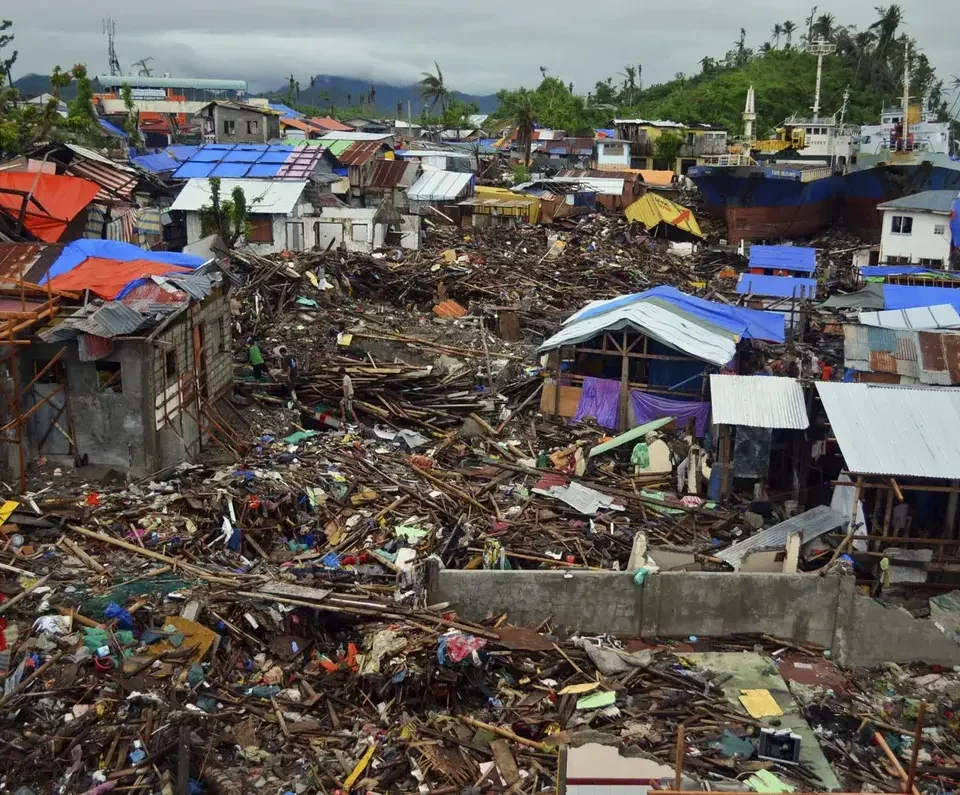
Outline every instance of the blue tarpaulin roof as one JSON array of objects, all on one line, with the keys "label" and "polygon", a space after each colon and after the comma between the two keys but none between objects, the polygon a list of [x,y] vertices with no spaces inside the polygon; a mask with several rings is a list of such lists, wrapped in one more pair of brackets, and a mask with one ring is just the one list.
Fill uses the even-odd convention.
[{"label": "blue tarpaulin roof", "polygon": [[122,129],[116,126],[107,120],[102,118],[98,118],[98,122],[102,129],[109,135],[124,138],[129,138],[128,133]]},{"label": "blue tarpaulin roof", "polygon": [[884,309],[905,309],[934,306],[949,304],[960,310],[960,288],[889,285],[883,285]]},{"label": "blue tarpaulin roof", "polygon": [[950,226],[952,238],[952,246],[956,248],[960,248],[960,198],[957,198],[954,203],[952,209]]},{"label": "blue tarpaulin roof", "polygon": [[803,247],[752,245],[749,251],[749,264],[751,268],[759,268],[781,270],[804,273],[814,273],[816,266],[816,249]]},{"label": "blue tarpaulin roof", "polygon": [[890,277],[904,275],[929,275],[947,279],[956,278],[960,275],[921,266],[895,265],[889,265],[885,266],[860,266],[861,273],[865,278],[886,277]]},{"label": "blue tarpaulin roof", "polygon": [[268,103],[271,110],[280,113],[282,118],[303,118],[305,115],[282,103]]},{"label": "blue tarpaulin roof", "polygon": [[131,157],[131,162],[143,169],[158,174],[174,171],[197,152],[199,145],[174,145],[154,153],[147,153]]},{"label": "blue tarpaulin roof", "polygon": [[116,241],[83,239],[72,242],[66,245],[58,258],[53,263],[40,283],[43,284],[47,281],[72,270],[90,257],[108,259],[124,262],[136,260],[147,260],[165,263],[174,266],[197,268],[204,264],[204,259],[198,256],[172,252],[145,250],[128,243]]},{"label": "blue tarpaulin roof", "polygon": [[785,341],[784,318],[778,314],[717,303],[686,294],[674,287],[660,286],[640,293],[623,296],[596,304],[584,309],[565,322],[585,319],[638,301],[657,300],[673,305],[680,310],[747,339],[756,339],[781,343]]},{"label": "blue tarpaulin roof", "polygon": [[200,147],[186,159],[172,176],[176,179],[207,178],[211,177],[232,178],[268,178],[282,176],[306,178],[305,170],[312,171],[316,159],[322,156],[323,150],[319,147],[296,147],[284,144],[271,145],[255,144],[207,144]]},{"label": "blue tarpaulin roof", "polygon": [[816,299],[817,283],[815,279],[785,276],[770,276],[745,273],[740,275],[736,290],[738,294],[781,298]]}]

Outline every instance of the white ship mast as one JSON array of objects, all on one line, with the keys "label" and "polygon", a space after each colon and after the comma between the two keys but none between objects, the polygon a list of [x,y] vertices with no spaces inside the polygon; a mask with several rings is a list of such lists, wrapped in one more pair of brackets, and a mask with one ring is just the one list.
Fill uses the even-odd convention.
[{"label": "white ship mast", "polygon": [[905,47],[904,62],[903,89],[902,109],[903,113],[901,140],[898,144],[898,149],[902,151],[907,151],[909,144],[909,116],[910,84],[910,67],[909,63],[910,51],[910,46],[908,42]]},{"label": "white ship mast", "polygon": [[755,94],[753,85],[751,84],[747,94],[744,112],[743,111],[744,131],[744,138],[750,144],[754,139],[754,132],[753,127],[757,117],[755,109]]},{"label": "white ship mast", "polygon": [[819,120],[820,108],[823,63],[823,59],[825,55],[831,54],[836,51],[836,45],[821,38],[816,41],[810,43],[806,48],[809,53],[814,54],[818,56],[816,83],[814,102],[812,108],[814,121]]}]

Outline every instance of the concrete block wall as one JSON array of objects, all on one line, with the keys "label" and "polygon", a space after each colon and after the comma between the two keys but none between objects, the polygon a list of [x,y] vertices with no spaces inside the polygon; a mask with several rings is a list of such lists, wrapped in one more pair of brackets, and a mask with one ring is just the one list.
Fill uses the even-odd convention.
[{"label": "concrete block wall", "polygon": [[648,576],[642,586],[635,584],[631,573],[576,571],[486,571],[432,570],[429,577],[429,602],[451,602],[460,614],[472,621],[507,611],[513,624],[536,624],[548,619],[567,630],[591,634],[606,633],[647,638],[720,637],[736,634],[769,634],[787,640],[813,643],[830,649],[836,662],[850,666],[871,666],[886,661],[902,663],[918,661],[947,665],[960,665],[960,647],[937,630],[932,622],[918,620],[903,611],[886,608],[871,599],[857,594],[853,577],[756,573],[664,572]]}]

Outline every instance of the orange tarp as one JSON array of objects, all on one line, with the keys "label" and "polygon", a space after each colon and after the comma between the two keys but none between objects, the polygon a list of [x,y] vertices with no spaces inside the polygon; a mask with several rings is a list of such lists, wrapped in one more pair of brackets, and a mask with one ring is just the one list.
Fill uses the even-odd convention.
[{"label": "orange tarp", "polygon": [[3,191],[12,190],[28,193],[32,190],[36,203],[32,201],[28,204],[24,223],[27,230],[42,241],[50,243],[57,243],[69,224],[98,194],[101,186],[82,178],[50,174],[41,174],[26,172],[0,172],[0,211],[16,220],[19,216],[25,196]]},{"label": "orange tarp", "polygon": [[176,273],[190,273],[193,269],[150,260],[133,260],[125,262],[111,259],[89,257],[68,272],[56,277],[50,281],[51,288],[58,290],[68,290],[80,292],[86,289],[107,300],[113,300],[128,283],[139,278]]}]

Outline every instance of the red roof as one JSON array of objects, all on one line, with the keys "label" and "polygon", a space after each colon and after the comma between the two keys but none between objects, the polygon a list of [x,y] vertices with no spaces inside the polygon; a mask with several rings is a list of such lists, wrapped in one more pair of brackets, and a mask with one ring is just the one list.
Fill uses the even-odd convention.
[{"label": "red roof", "polygon": [[345,124],[329,116],[324,117],[315,117],[310,119],[310,123],[317,127],[327,131],[331,131],[348,132],[354,129],[350,126]]},{"label": "red roof", "polygon": [[89,257],[72,269],[50,280],[50,285],[52,289],[78,292],[87,289],[106,300],[113,300],[128,283],[136,279],[150,276],[174,273],[190,273],[193,269],[151,260],[133,260],[125,262],[107,258]]},{"label": "red roof", "polygon": [[19,191],[24,195],[6,192],[0,192],[0,212],[17,220],[26,194],[33,190],[33,198],[27,208],[24,225],[32,235],[46,242],[53,243],[58,241],[70,222],[95,199],[100,189],[96,183],[77,177],[27,172],[0,172],[0,191]]},{"label": "red roof", "polygon": [[310,122],[306,122],[302,120],[294,118],[281,118],[281,125],[295,128],[308,134],[313,133],[323,133],[327,132],[326,128],[321,127]]}]

